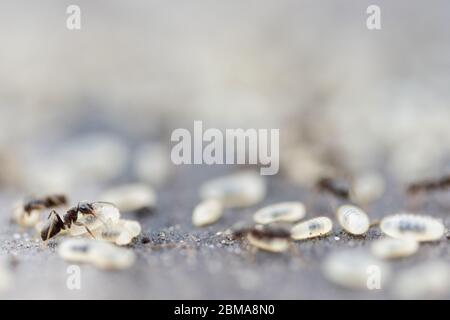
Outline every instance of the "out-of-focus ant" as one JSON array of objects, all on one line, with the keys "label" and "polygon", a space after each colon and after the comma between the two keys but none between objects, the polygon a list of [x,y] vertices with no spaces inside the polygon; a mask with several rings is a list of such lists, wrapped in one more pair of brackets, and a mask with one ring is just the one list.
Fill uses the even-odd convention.
[{"label": "out-of-focus ant", "polygon": [[37,210],[48,209],[64,205],[68,204],[67,203],[67,198],[65,195],[61,194],[54,194],[46,196],[39,198],[33,198],[26,201],[25,202],[23,206],[23,210],[29,215],[33,210]]},{"label": "out-of-focus ant", "polygon": [[412,209],[416,209],[423,201],[425,194],[438,191],[442,191],[446,190],[450,188],[450,175],[446,175],[440,178],[424,180],[409,184],[406,188],[406,192],[411,197],[408,201],[408,206]]},{"label": "out-of-focus ant", "polygon": [[414,194],[436,191],[440,190],[444,190],[450,188],[450,175],[447,175],[443,177],[438,179],[432,180],[432,179],[420,181],[415,183],[413,183],[407,186],[407,193],[411,195],[416,195]]},{"label": "out-of-focus ant", "polygon": [[316,184],[316,187],[319,192],[327,192],[333,195],[338,198],[346,200],[348,200],[350,196],[350,191],[348,187],[339,184],[337,180],[330,178],[326,177],[318,180]]}]

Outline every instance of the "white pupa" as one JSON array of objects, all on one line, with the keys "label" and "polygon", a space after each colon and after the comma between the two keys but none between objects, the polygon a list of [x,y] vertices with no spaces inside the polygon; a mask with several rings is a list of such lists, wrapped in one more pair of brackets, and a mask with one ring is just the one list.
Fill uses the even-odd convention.
[{"label": "white pupa", "polygon": [[327,234],[332,231],[333,224],[331,220],[327,217],[318,217],[296,224],[291,230],[291,237],[295,240],[300,240],[322,236]]},{"label": "white pupa", "polygon": [[305,209],[304,205],[300,202],[283,202],[264,207],[256,212],[253,217],[255,222],[259,224],[268,224],[278,222],[295,222],[301,219],[305,216]]},{"label": "white pupa", "polygon": [[133,184],[127,184],[118,186],[105,191],[98,197],[103,201],[110,202],[116,205],[118,209],[122,212],[130,212],[139,210],[145,208],[153,208],[156,203],[156,195],[152,188],[144,184],[138,183]]},{"label": "white pupa", "polygon": [[417,241],[412,238],[386,238],[377,240],[372,244],[371,249],[372,254],[377,257],[383,259],[392,259],[405,257],[410,256],[414,254],[418,251],[419,246]]},{"label": "white pupa", "polygon": [[93,232],[94,235],[97,240],[101,240],[108,241],[120,246],[127,245],[131,243],[131,241],[141,233],[141,228],[140,223],[136,221],[120,219],[117,223],[111,223],[111,221],[107,222],[104,226],[102,226]]},{"label": "white pupa", "polygon": [[353,202],[363,205],[369,204],[378,199],[384,194],[385,184],[382,176],[376,173],[367,173],[362,175],[357,176],[352,182],[350,190],[350,197]]},{"label": "white pupa", "polygon": [[450,290],[450,270],[447,262],[436,260],[438,261],[429,261],[402,271],[400,271],[394,283],[392,292],[395,298],[404,299],[439,299],[446,298]]},{"label": "white pupa", "polygon": [[442,222],[429,216],[409,214],[403,213],[405,214],[397,214],[383,218],[380,223],[380,227],[383,233],[395,238],[412,238],[417,241],[421,242],[426,241],[432,241],[439,240],[443,235],[445,231],[445,228]]},{"label": "white pupa", "polygon": [[252,171],[246,171],[218,178],[205,182],[200,188],[200,197],[205,200],[208,199],[215,199],[222,202],[225,207],[246,207],[254,205],[260,202],[266,196],[266,184],[264,179],[258,174]]},{"label": "white pupa", "polygon": [[63,259],[70,262],[91,264],[101,269],[111,270],[124,269],[128,268],[135,262],[135,254],[130,250],[114,246],[114,245],[107,242],[94,240],[83,238],[79,238],[77,239],[69,239],[65,240],[59,245],[58,252]]},{"label": "white pupa", "polygon": [[346,288],[364,290],[377,289],[381,289],[386,282],[390,279],[390,270],[386,264],[374,258],[365,252],[356,250],[344,250],[346,251],[335,252],[329,255],[325,260],[322,266],[322,270],[324,275],[327,279],[335,284]]},{"label": "white pupa", "polygon": [[220,201],[213,199],[203,201],[194,208],[192,218],[192,222],[195,226],[200,227],[212,224],[218,221],[222,217],[223,213],[223,207]]},{"label": "white pupa", "polygon": [[91,257],[94,246],[96,242],[86,239],[69,239],[62,241],[58,248],[58,252],[61,257],[66,260],[71,262],[88,263],[90,262]]},{"label": "white pupa", "polygon": [[370,225],[369,219],[366,213],[360,209],[354,206],[349,205],[345,205],[338,208],[336,213],[338,221],[344,230],[351,234],[356,235],[361,235],[365,234],[368,230]]}]

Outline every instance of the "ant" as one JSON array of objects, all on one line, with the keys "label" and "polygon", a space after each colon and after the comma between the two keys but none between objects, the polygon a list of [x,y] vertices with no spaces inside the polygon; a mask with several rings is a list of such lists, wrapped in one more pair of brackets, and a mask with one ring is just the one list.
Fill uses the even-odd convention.
[{"label": "ant", "polygon": [[447,175],[443,177],[435,180],[425,180],[410,184],[407,188],[407,193],[413,195],[417,194],[421,192],[430,192],[450,188],[450,175]]},{"label": "ant", "polygon": [[245,236],[250,245],[251,245],[250,252],[251,253],[249,257],[251,261],[255,262],[256,256],[256,251],[261,250],[272,252],[281,252],[286,250],[290,247],[294,249],[291,245],[291,232],[286,228],[279,226],[272,226],[264,225],[266,226],[256,225],[258,226],[248,227],[242,228],[234,231],[233,234],[234,237],[240,237],[241,239]]},{"label": "ant", "polygon": [[68,204],[67,203],[67,198],[65,195],[61,194],[52,194],[54,195],[50,195],[40,198],[33,198],[29,200],[24,203],[23,208],[26,213],[26,214],[30,215],[32,211],[37,210],[45,209],[49,209],[55,207]]},{"label": "ant", "polygon": [[78,226],[83,226],[90,235],[95,239],[95,237],[89,228],[85,225],[77,221],[78,219],[78,214],[96,216],[95,210],[94,203],[81,202],[76,206],[70,208],[63,217],[63,220],[56,211],[52,210],[44,227],[42,228],[41,235],[42,240],[44,241],[48,240],[58,234],[61,230],[65,230],[70,228],[72,224]]},{"label": "ant", "polygon": [[332,194],[336,197],[341,199],[348,200],[350,196],[350,193],[349,188],[346,187],[338,184],[337,180],[330,178],[326,177],[318,180],[316,184],[316,188],[320,191],[323,192],[327,192]]},{"label": "ant", "polygon": [[233,231],[232,234],[234,238],[241,238],[246,235],[249,234],[255,238],[260,239],[265,239],[286,238],[290,238],[291,234],[289,231],[284,228],[278,227],[270,227],[266,226],[262,228],[254,227],[245,227],[239,228]]},{"label": "ant", "polygon": [[266,228],[262,229],[254,228],[248,233],[255,238],[260,239],[289,239],[291,235],[291,233],[287,230],[283,228]]}]

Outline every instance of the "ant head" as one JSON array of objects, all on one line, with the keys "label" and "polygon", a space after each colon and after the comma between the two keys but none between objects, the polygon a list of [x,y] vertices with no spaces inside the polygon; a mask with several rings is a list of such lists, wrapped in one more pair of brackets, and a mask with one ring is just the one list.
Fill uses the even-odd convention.
[{"label": "ant head", "polygon": [[83,203],[79,203],[78,207],[78,211],[84,214],[92,214],[94,212],[94,208],[91,203],[85,202],[81,202]]}]

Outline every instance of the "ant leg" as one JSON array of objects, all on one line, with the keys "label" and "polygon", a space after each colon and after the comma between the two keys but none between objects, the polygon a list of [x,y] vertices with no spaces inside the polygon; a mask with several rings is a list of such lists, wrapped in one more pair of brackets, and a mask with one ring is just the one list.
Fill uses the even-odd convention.
[{"label": "ant leg", "polygon": [[[50,238],[50,236],[53,230],[53,223],[51,223],[49,228],[45,237],[45,239],[41,239],[44,241],[44,245],[47,246],[48,244],[48,242]],[[49,220],[52,215],[52,213],[50,213],[50,216],[49,214],[48,218]]]},{"label": "ant leg", "polygon": [[45,241],[48,241],[53,230],[53,224],[52,224],[49,229],[47,233]]},{"label": "ant leg", "polygon": [[93,239],[97,239],[96,238],[89,228],[84,224],[78,222],[74,222],[75,225],[84,227],[86,230],[90,235]]}]

